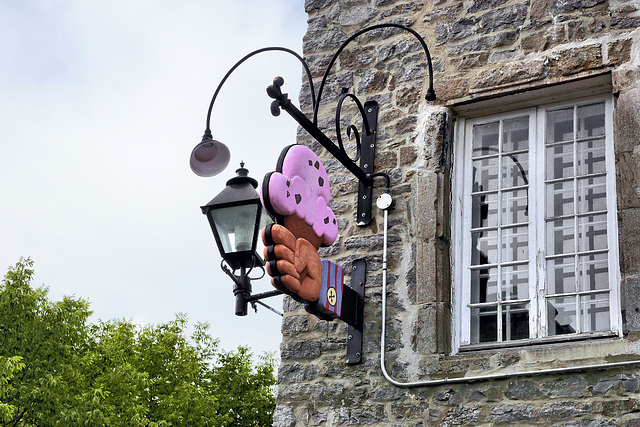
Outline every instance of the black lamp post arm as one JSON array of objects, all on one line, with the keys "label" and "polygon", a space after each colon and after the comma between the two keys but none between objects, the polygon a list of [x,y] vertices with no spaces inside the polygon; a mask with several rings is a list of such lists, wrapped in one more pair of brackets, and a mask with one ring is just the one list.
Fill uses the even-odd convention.
[{"label": "black lamp post arm", "polygon": [[261,301],[253,301],[252,300],[251,305],[255,312],[257,313],[257,304],[258,304],[266,308],[272,312],[282,317],[284,316],[283,313],[270,306],[266,304]]},{"label": "black lamp post arm", "polygon": [[280,89],[284,82],[283,77],[277,77],[272,85],[267,88],[267,93],[274,101],[271,106],[271,113],[276,116],[279,115],[279,108],[283,109],[314,138],[354,175],[360,182],[369,187],[371,187],[373,183],[371,176],[365,172],[347,155],[342,146],[338,147],[311,121],[290,101],[287,94],[282,92]]},{"label": "black lamp post arm", "polygon": [[232,280],[236,285],[240,285],[241,284],[239,280],[238,276],[235,275],[231,269],[227,267],[224,260],[222,260],[221,263],[221,268]]},{"label": "black lamp post arm", "polygon": [[433,87],[433,72],[431,56],[425,41],[416,31],[399,24],[388,23],[371,26],[357,32],[348,38],[337,50],[330,61],[326,69],[320,84],[316,101],[313,105],[313,123],[317,126],[318,109],[320,104],[324,86],[332,67],[340,54],[348,44],[359,36],[367,32],[383,28],[397,28],[411,33],[420,43],[426,55],[429,74],[429,84],[425,98],[426,100],[431,101],[436,99],[435,93]]},{"label": "black lamp post arm", "polygon": [[282,295],[282,292],[278,290],[272,290],[274,291],[269,291],[253,295],[246,297],[246,301],[251,303],[256,302],[262,299]]},{"label": "black lamp post arm", "polygon": [[229,69],[217,87],[210,103],[206,120],[206,124],[205,137],[211,138],[210,121],[213,107],[219,92],[230,75],[244,62],[250,58],[260,53],[270,51],[280,51],[288,53],[296,57],[301,62],[306,74],[309,86],[312,100],[312,105],[316,105],[315,91],[314,89],[311,72],[307,63],[298,53],[290,49],[282,47],[266,47],[254,51],[248,54],[238,61],[234,66]]}]

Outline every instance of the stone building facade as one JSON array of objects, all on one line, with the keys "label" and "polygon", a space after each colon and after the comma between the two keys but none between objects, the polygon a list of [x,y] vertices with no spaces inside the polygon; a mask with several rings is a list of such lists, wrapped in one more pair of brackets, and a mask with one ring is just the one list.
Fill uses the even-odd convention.
[{"label": "stone building facade", "polygon": [[[389,255],[384,346],[381,350],[383,213],[376,211],[371,226],[355,226],[356,180],[301,129],[297,140],[314,148],[325,162],[332,183],[332,206],[340,221],[340,237],[320,255],[345,265],[362,256],[368,260],[362,364],[345,364],[346,324],[317,320],[291,299],[285,298],[275,426],[372,424],[389,426],[542,424],[591,426],[640,425],[640,315],[640,1],[629,0],[305,0],[309,26],[304,39],[304,54],[318,83],[333,53],[349,35],[370,25],[391,22],[408,26],[425,38],[433,59],[436,102],[424,101],[427,72],[420,44],[409,33],[387,28],[365,34],[343,52],[329,77],[319,112],[319,126],[333,136],[335,105],[342,88],[380,104],[375,170],[389,173],[396,205],[389,215]],[[299,101],[304,112],[311,113],[310,92],[303,86]],[[344,109],[343,126],[361,121],[356,110]],[[587,156],[600,158],[594,170],[587,168]],[[395,384],[385,377],[379,364],[383,349],[386,371]],[[525,133],[528,145],[518,146],[517,130]],[[512,213],[520,225],[512,228],[506,217]],[[600,200],[592,207],[587,192]],[[586,124],[595,107],[596,122]],[[586,270],[601,268],[593,277]]]}]

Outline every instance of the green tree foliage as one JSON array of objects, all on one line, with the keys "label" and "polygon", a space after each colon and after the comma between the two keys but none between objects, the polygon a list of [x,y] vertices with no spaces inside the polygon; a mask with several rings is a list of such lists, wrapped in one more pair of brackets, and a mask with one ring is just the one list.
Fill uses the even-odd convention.
[{"label": "green tree foliage", "polygon": [[0,357],[0,422],[7,422],[13,419],[15,414],[16,406],[3,402],[5,396],[11,393],[13,387],[10,383],[14,376],[23,369],[25,365],[21,362],[22,358],[18,356],[12,357]]},{"label": "green tree foliage", "polygon": [[91,313],[87,301],[68,297],[58,302],[49,301],[46,288],[32,289],[33,265],[32,260],[22,260],[9,269],[0,287],[0,426],[262,426],[271,425],[275,402],[274,356],[264,355],[255,363],[250,351],[244,346],[228,353],[220,349],[218,341],[210,336],[207,324],[196,324],[192,336],[186,337],[187,319],[180,315],[165,324],[138,327],[123,319],[92,324],[87,321]]}]

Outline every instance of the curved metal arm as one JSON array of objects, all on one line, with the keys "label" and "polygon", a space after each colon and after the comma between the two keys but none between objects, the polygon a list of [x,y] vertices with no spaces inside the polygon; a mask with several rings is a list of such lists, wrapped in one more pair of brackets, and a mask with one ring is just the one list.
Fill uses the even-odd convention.
[{"label": "curved metal arm", "polygon": [[378,177],[384,178],[386,183],[386,187],[387,191],[389,191],[391,186],[391,182],[390,177],[387,173],[383,172],[378,172],[371,175],[372,179]]},{"label": "curved metal arm", "polygon": [[433,71],[431,57],[425,41],[417,32],[400,24],[386,23],[371,26],[357,32],[352,35],[340,46],[330,61],[324,74],[318,90],[318,95],[313,107],[313,124],[317,126],[317,120],[318,110],[324,86],[327,78],[333,65],[337,59],[339,55],[349,43],[359,36],[365,33],[376,29],[385,28],[398,28],[409,32],[416,37],[422,46],[427,58],[427,62],[429,73],[429,86],[425,98],[426,100],[431,101],[436,99],[435,93],[433,89]]},{"label": "curved metal arm", "polygon": [[307,63],[298,53],[290,49],[282,47],[266,47],[254,51],[248,54],[241,59],[232,67],[229,70],[218,85],[211,100],[207,114],[205,136],[211,137],[210,122],[213,106],[220,90],[233,71],[244,62],[250,58],[260,53],[268,51],[282,51],[293,55],[300,61],[306,73],[311,94],[313,109],[314,107],[314,118],[315,116],[315,108],[316,103],[315,92],[312,79],[311,72]]},{"label": "curved metal arm", "polygon": [[[363,119],[364,129],[367,136],[371,135],[370,127],[363,107],[359,99],[353,94],[347,93],[343,93],[340,98],[337,105],[335,117],[336,135],[339,148],[346,156],[348,156],[344,147],[343,144],[340,127],[340,118],[342,105],[345,99],[349,98],[354,101]],[[360,136],[357,129],[354,125],[349,125],[347,128],[347,136],[350,138],[352,130],[356,140],[356,155],[355,159],[351,159],[355,162],[360,158]]]}]

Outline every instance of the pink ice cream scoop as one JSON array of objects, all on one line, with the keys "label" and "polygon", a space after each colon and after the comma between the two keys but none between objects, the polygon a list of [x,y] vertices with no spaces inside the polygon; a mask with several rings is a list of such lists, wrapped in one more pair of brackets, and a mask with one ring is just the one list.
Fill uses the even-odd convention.
[{"label": "pink ice cream scoop", "polygon": [[322,241],[324,245],[331,245],[336,239],[338,230],[335,214],[329,206],[330,197],[329,180],[323,164],[314,152],[304,145],[293,145],[285,148],[281,154],[275,171],[265,175],[260,193],[264,209],[276,218],[276,222],[282,224],[285,216],[294,215],[305,221]]}]

